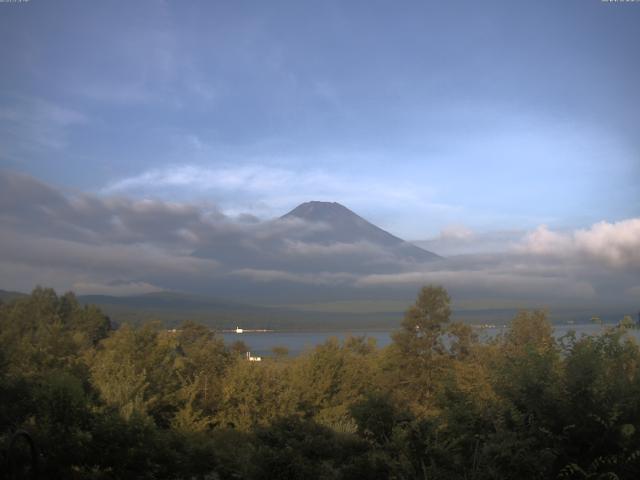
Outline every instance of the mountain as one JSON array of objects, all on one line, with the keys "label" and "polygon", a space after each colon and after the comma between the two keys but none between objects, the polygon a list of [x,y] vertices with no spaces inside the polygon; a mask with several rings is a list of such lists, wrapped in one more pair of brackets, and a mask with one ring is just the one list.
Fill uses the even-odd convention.
[{"label": "mountain", "polygon": [[214,259],[227,271],[255,270],[313,274],[317,273],[366,274],[400,272],[412,268],[419,264],[439,259],[437,255],[409,243],[375,226],[339,203],[311,201],[300,205],[280,218],[247,228],[241,232],[232,231],[212,240],[210,244],[196,250],[193,255],[201,258]]},{"label": "mountain", "polygon": [[25,294],[20,292],[3,290],[0,289],[0,302],[8,302],[14,299],[24,297],[27,295]]},{"label": "mountain", "polygon": [[284,220],[291,219],[300,219],[310,223],[326,224],[329,228],[324,231],[315,232],[307,237],[307,240],[322,244],[341,243],[347,244],[352,243],[365,242],[394,250],[399,257],[417,262],[425,262],[442,258],[437,255],[407,242],[374,225],[339,203],[333,202],[309,201],[298,206],[280,218]]},{"label": "mountain", "polygon": [[80,303],[96,305],[111,318],[116,326],[125,323],[138,324],[148,321],[158,320],[168,327],[177,327],[187,319],[218,329],[231,329],[239,325],[249,328],[283,329],[292,328],[300,330],[323,328],[386,328],[397,323],[402,309],[380,312],[341,311],[335,312],[310,309],[306,306],[272,306],[237,303],[204,296],[175,292],[163,291],[146,294],[125,296],[95,295],[78,295]]},{"label": "mountain", "polygon": [[194,294],[169,291],[160,291],[142,294],[123,296],[101,295],[81,295],[78,297],[83,303],[92,304],[105,305],[104,304],[146,308],[149,309],[165,309],[178,310],[200,308],[210,310],[237,310],[243,308],[255,308],[250,306]]},{"label": "mountain", "polygon": [[78,300],[84,304],[98,305],[102,310],[119,324],[127,322],[135,324],[150,320],[161,320],[166,326],[177,326],[185,320],[192,320],[219,328],[231,328],[238,322],[242,323],[251,322],[251,324],[268,321],[274,316],[268,308],[220,300],[216,298],[177,292],[162,291],[145,294],[124,296],[98,295],[79,295]]}]

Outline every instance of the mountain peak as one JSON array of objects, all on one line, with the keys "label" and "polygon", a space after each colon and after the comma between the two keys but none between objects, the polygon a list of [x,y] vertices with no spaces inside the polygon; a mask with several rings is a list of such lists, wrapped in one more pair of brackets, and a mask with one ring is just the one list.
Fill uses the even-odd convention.
[{"label": "mountain peak", "polygon": [[334,218],[338,215],[345,216],[345,215],[358,217],[357,215],[346,207],[337,202],[314,201],[310,201],[301,204],[282,217],[285,218],[295,217],[313,221],[320,221]]}]

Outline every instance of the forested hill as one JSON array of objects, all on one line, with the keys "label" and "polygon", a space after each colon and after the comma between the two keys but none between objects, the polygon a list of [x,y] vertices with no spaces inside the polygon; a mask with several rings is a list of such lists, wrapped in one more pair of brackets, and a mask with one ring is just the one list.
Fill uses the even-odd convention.
[{"label": "forested hill", "polygon": [[140,324],[150,320],[158,320],[168,327],[175,327],[186,320],[196,321],[212,328],[219,329],[235,328],[238,324],[252,328],[309,330],[375,328],[388,328],[394,325],[402,314],[401,309],[376,312],[342,311],[313,310],[309,307],[301,306],[273,306],[231,302],[209,297],[173,292],[157,292],[148,294],[127,296],[89,295],[77,296],[80,303],[97,305],[117,323],[127,323]]},{"label": "forested hill", "polygon": [[0,301],[4,301],[4,302],[12,300],[20,297],[24,297],[28,295],[27,294],[19,292],[13,291],[9,291],[0,289]]},{"label": "forested hill", "polygon": [[327,341],[297,358],[288,358],[285,347],[259,362],[248,361],[242,343],[227,345],[206,327],[188,321],[175,331],[167,331],[155,323],[111,329],[108,319],[98,307],[82,305],[72,293],[58,296],[53,290],[38,288],[31,294],[0,304],[0,456],[10,475],[28,475],[28,457],[21,456],[25,431],[37,447],[37,467],[40,478],[103,479],[135,478],[174,479],[411,479],[415,478],[504,480],[611,478],[634,480],[640,476],[640,345],[627,333],[634,323],[628,319],[596,336],[567,336],[557,340],[544,312],[521,312],[511,322],[505,333],[489,343],[479,342],[470,327],[451,320],[450,299],[443,287],[424,287],[399,324],[390,347],[381,348],[361,337]]},{"label": "forested hill", "polygon": [[[251,328],[255,328],[307,330],[389,328],[396,324],[402,313],[403,307],[382,309],[378,312],[343,309],[336,311],[314,305],[306,306],[271,306],[232,302],[204,296],[175,292],[156,292],[147,294],[120,296],[106,295],[77,295],[77,301],[84,305],[97,305],[117,325],[125,323],[139,325],[148,321],[158,320],[168,328],[176,327],[186,320],[192,320],[215,329],[235,328],[239,324]],[[28,296],[24,293],[0,291],[0,300],[8,301],[15,298]]]}]

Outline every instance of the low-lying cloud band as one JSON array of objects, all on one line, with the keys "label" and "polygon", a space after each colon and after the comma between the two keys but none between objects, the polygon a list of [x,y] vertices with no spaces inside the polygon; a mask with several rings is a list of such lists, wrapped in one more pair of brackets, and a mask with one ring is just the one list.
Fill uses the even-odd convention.
[{"label": "low-lying cloud band", "polygon": [[[375,296],[400,289],[412,292],[422,284],[439,282],[457,294],[470,297],[527,298],[538,301],[619,302],[633,306],[640,291],[640,217],[611,223],[605,221],[571,232],[555,232],[543,225],[530,232],[477,234],[462,226],[424,244],[462,249],[466,253],[423,264],[409,263],[374,242],[314,241],[319,231],[326,235],[330,225],[294,219],[259,220],[227,216],[215,206],[129,198],[121,194],[98,195],[66,192],[25,175],[6,171],[0,173],[0,265],[3,272],[1,288],[27,290],[40,283],[64,290],[74,288],[82,293],[130,294],[163,289],[184,290],[218,295],[225,294],[225,284],[234,284],[234,292],[245,291],[244,300],[273,288],[286,289],[291,286],[319,289],[335,288]],[[474,241],[481,245],[483,234],[494,248],[490,252],[472,248]]]}]

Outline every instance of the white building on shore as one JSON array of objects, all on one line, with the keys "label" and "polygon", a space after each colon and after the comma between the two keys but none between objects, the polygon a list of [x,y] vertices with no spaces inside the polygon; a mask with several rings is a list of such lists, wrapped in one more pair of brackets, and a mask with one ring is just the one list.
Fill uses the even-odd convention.
[{"label": "white building on shore", "polygon": [[250,352],[246,352],[246,356],[248,361],[253,362],[261,362],[261,357],[257,356],[251,356],[251,354]]}]

